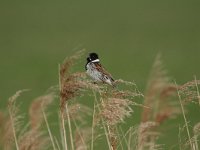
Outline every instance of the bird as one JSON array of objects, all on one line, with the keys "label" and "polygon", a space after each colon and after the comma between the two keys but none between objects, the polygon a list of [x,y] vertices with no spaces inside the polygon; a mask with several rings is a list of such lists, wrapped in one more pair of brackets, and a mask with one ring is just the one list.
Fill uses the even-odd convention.
[{"label": "bird", "polygon": [[100,82],[108,84],[112,86],[113,88],[115,85],[114,83],[115,81],[109,72],[108,73],[102,65],[101,66],[100,60],[97,53],[89,53],[89,56],[87,58],[87,62],[85,66],[86,72],[94,81],[95,83]]}]

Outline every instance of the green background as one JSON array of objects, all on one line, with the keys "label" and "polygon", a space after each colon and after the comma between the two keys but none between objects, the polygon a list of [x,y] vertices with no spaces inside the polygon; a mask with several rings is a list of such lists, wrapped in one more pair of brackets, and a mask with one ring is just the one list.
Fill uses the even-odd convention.
[{"label": "green background", "polygon": [[[58,84],[58,64],[62,62],[65,57],[71,55],[78,50],[85,48],[89,52],[97,52],[100,56],[101,62],[112,74],[115,79],[120,78],[131,81],[135,81],[140,90],[144,91],[150,69],[157,53],[161,53],[164,64],[168,71],[171,77],[181,84],[193,79],[194,74],[199,80],[200,74],[199,64],[200,62],[200,1],[196,0],[171,0],[163,1],[159,0],[147,1],[118,1],[103,0],[99,1],[55,1],[51,0],[45,1],[41,0],[33,1],[7,1],[1,0],[0,3],[0,109],[6,107],[8,97],[20,89],[32,89],[22,97],[24,107],[21,109],[28,110],[27,106],[31,103],[31,99],[44,93],[50,86]],[[169,136],[162,142],[170,145],[177,144],[178,135],[170,132]],[[191,109],[191,124],[197,122],[199,113],[195,113],[195,109]],[[77,71],[84,71],[85,57],[80,61]],[[171,132],[171,126],[166,129]]]}]

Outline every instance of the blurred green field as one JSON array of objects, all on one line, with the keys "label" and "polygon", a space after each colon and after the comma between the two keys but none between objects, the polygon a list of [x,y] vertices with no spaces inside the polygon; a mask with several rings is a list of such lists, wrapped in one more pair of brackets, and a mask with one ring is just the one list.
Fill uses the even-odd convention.
[{"label": "blurred green field", "polygon": [[[22,96],[22,111],[27,111],[27,107],[33,98],[43,94],[50,86],[58,84],[58,64],[62,62],[65,57],[71,55],[78,50],[85,48],[89,52],[97,52],[100,56],[102,63],[113,75],[116,79],[120,78],[130,81],[134,80],[140,90],[144,92],[149,72],[157,54],[161,52],[165,68],[169,71],[169,75],[180,84],[192,80],[194,75],[200,80],[200,71],[199,67],[200,59],[200,21],[199,17],[200,11],[200,1],[194,0],[189,1],[183,0],[175,0],[161,1],[157,0],[151,1],[50,1],[1,1],[0,4],[0,99],[0,109],[4,109],[7,104],[7,98],[20,89],[31,89],[31,91],[26,93]],[[170,126],[171,122],[167,123],[168,127],[166,129],[171,136],[163,137],[162,143],[166,143],[166,147],[177,144],[178,137],[176,127],[175,121],[171,121],[175,124]],[[191,111],[192,117],[190,118],[191,124],[197,123],[199,111],[191,105]],[[84,71],[85,57],[80,62],[77,70]],[[134,123],[139,120],[139,113],[136,112]]]}]

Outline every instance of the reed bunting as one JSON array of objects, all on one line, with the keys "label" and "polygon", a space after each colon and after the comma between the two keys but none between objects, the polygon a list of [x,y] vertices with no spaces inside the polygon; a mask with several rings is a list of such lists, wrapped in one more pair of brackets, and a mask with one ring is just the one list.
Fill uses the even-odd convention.
[{"label": "reed bunting", "polygon": [[85,66],[86,71],[88,75],[92,77],[95,81],[96,82],[101,82],[109,84],[109,85],[114,86],[114,80],[111,75],[111,74],[106,71],[100,63],[100,61],[98,55],[95,53],[90,53],[88,57],[87,58],[87,62]]}]

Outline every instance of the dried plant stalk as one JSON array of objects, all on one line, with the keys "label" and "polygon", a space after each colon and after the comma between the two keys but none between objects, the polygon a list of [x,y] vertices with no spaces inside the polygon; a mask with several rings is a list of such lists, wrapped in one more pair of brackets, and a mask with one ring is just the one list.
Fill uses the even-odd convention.
[{"label": "dried plant stalk", "polygon": [[199,150],[198,139],[198,138],[200,135],[200,122],[194,125],[196,126],[193,127],[193,131],[194,137],[193,138],[194,140],[195,150]]},{"label": "dried plant stalk", "polygon": [[45,123],[47,127],[50,139],[52,144],[53,150],[56,150],[55,144],[52,133],[50,129],[49,125],[46,114],[45,113],[43,108],[42,107],[43,118],[44,116]]}]

